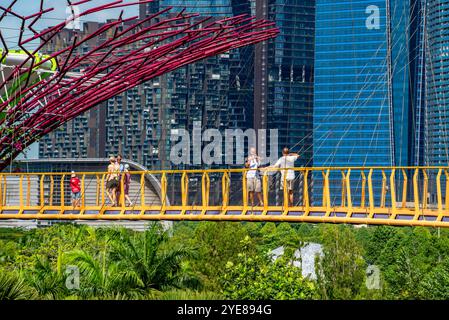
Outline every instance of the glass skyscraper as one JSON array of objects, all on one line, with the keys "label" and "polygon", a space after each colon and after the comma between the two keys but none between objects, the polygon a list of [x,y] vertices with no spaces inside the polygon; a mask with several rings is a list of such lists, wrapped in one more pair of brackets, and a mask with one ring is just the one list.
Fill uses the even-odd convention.
[{"label": "glass skyscraper", "polygon": [[266,112],[266,126],[270,129],[277,129],[279,134],[279,147],[291,147],[302,155],[295,165],[311,166],[312,162],[313,82],[314,48],[315,10],[315,0],[268,0],[268,20],[275,22],[281,33],[274,39],[268,41],[267,50],[267,90],[266,99],[267,103]]},{"label": "glass skyscraper", "polygon": [[149,7],[154,6],[154,7],[158,6],[160,10],[169,7],[173,7],[173,12],[179,12],[185,8],[185,12],[192,13],[196,13],[202,16],[232,16],[232,0],[157,0],[147,4]]},{"label": "glass skyscraper", "polygon": [[314,36],[315,14],[315,0],[255,0],[253,8],[258,19],[267,19],[275,23],[280,32],[277,37],[266,42],[255,45],[254,106],[254,128],[271,129],[277,129],[279,137],[279,147],[289,147],[302,155],[296,165],[312,165],[312,121],[313,87]]},{"label": "glass skyscraper", "polygon": [[[315,84],[314,125],[314,166],[356,166],[369,165],[373,166],[408,165],[409,100],[408,91],[409,80],[408,67],[408,43],[406,37],[408,26],[410,6],[404,1],[335,1],[317,0],[316,27]],[[393,13],[387,15],[387,10]]]},{"label": "glass skyscraper", "polygon": [[426,147],[426,165],[441,165],[448,166],[449,157],[449,55],[449,21],[448,17],[449,9],[449,0],[428,0],[426,10],[426,73],[426,104],[425,121],[426,133],[425,137]]},{"label": "glass skyscraper", "polygon": [[[412,164],[413,141],[415,120],[413,116],[414,97],[410,95],[409,42],[410,35],[414,33],[413,26],[410,22],[414,13],[409,0],[357,0],[339,1],[317,0],[316,5],[315,81],[314,112],[314,147],[313,156],[314,166],[404,166]],[[338,190],[341,177],[334,177],[331,187]],[[317,175],[315,187],[318,191],[322,183]],[[379,177],[374,177],[375,183],[374,187],[379,188]]]},{"label": "glass skyscraper", "polygon": [[414,120],[414,132],[410,134],[411,144],[413,148],[411,152],[413,160],[411,164],[415,166],[421,166],[425,165],[425,122],[426,90],[425,92],[426,78],[425,70],[426,58],[425,42],[426,36],[425,26],[426,8],[426,0],[411,0],[411,13],[412,17],[410,23],[410,29],[413,31],[410,35],[410,57],[409,61],[410,71],[410,94],[412,106],[411,113]]}]

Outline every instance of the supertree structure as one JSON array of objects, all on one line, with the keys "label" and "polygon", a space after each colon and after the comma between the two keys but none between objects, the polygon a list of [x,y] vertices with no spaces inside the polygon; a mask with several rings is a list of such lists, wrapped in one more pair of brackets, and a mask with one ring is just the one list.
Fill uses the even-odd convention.
[{"label": "supertree structure", "polygon": [[[123,18],[123,8],[152,1],[146,0],[130,3],[116,0],[100,6],[94,6],[77,14],[54,26],[40,31],[36,30],[35,25],[54,9],[45,7],[45,0],[39,0],[40,11],[25,17],[15,10],[20,0],[12,0],[9,6],[0,6],[0,25],[7,16],[15,17],[21,22],[17,44],[18,50],[10,50],[0,28],[0,40],[3,47],[0,51],[0,171],[10,164],[24,149],[45,135],[84,112],[106,100],[144,82],[193,62],[237,48],[267,40],[276,36],[278,31],[273,23],[242,15],[218,20],[213,20],[183,11],[172,13],[169,8],[141,19],[135,17]],[[118,18],[105,23],[98,30],[83,38],[76,37],[63,49],[48,55],[42,55],[38,52],[57,36],[60,31],[78,19],[106,10],[122,8]],[[91,0],[74,2],[66,1],[70,7],[85,4]],[[84,45],[93,39],[100,44],[93,48]],[[32,51],[26,48],[34,41],[41,41]],[[25,31],[31,32],[32,36],[25,36]]]}]

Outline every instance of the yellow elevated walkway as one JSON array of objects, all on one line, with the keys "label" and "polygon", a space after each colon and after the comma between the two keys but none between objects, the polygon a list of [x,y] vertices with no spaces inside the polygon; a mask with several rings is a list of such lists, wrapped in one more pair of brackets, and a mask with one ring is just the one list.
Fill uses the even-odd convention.
[{"label": "yellow elevated walkway", "polygon": [[[132,172],[130,195],[133,205],[126,206],[123,193],[120,194],[120,207],[110,207],[105,187],[106,174],[95,172],[77,173],[82,182],[81,208],[73,209],[70,200],[69,173],[0,173],[0,219],[98,220],[165,220],[254,221],[369,224],[378,225],[449,227],[449,167],[354,167],[350,168],[295,168],[294,201],[292,206],[288,206],[288,190],[284,187],[277,169],[261,170],[263,206],[253,206],[248,195],[245,169]],[[161,191],[157,199],[149,196],[145,177],[148,173],[160,181]]]}]

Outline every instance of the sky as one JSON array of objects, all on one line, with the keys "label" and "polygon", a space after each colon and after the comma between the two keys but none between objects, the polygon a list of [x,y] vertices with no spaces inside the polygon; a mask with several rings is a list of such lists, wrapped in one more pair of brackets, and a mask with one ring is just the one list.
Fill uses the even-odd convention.
[{"label": "sky", "polygon": [[[41,30],[47,27],[55,25],[63,21],[68,18],[69,14],[66,13],[67,7],[67,0],[44,0],[44,8],[54,8],[54,10],[44,15],[42,20],[36,25],[36,30]],[[21,21],[20,19],[9,15],[0,24],[0,29],[3,35],[11,49],[18,49],[12,47],[17,43]],[[38,0],[18,0],[16,5],[13,7],[14,11],[26,16],[39,11],[40,1]],[[110,9],[104,11],[92,14],[81,19],[81,24],[86,21],[94,21],[101,22],[111,18],[117,18],[120,13],[121,9]],[[113,2],[115,0],[92,0],[89,2],[79,6],[81,12],[85,10],[96,6]],[[138,5],[131,6],[123,8],[124,12],[124,17],[138,16]],[[4,7],[8,7],[12,0],[0,0],[0,6]],[[36,46],[36,42],[27,46],[27,49],[32,49]],[[123,0],[123,3],[130,3],[137,2],[137,0]],[[30,36],[32,32],[26,32],[26,35]],[[3,14],[3,10],[0,8],[0,14]],[[74,0],[71,2],[76,2],[79,0]]]}]

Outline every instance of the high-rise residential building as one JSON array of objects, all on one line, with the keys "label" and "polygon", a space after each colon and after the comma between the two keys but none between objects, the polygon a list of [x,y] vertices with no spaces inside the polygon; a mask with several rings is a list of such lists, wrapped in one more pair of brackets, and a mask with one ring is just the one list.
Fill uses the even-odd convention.
[{"label": "high-rise residential building", "polygon": [[[414,164],[416,118],[415,110],[418,92],[410,89],[412,85],[420,86],[412,78],[415,74],[411,72],[409,64],[416,52],[410,52],[410,38],[416,32],[415,15],[412,6],[413,2],[406,0],[358,0],[339,1],[317,0],[316,5],[315,81],[314,114],[314,143],[313,160],[315,166],[405,166]],[[341,177],[335,177],[330,187],[341,188]],[[381,188],[381,177],[374,177],[374,189]],[[315,186],[320,189],[321,179],[317,176]]]},{"label": "high-rise residential building", "polygon": [[[87,158],[100,158],[106,156],[106,129],[105,124],[107,113],[106,102],[94,108],[79,116],[75,119],[65,124],[55,131],[42,138],[39,144],[39,158]],[[42,48],[42,53],[52,53],[67,47],[73,40],[75,36],[79,39],[87,37],[90,33],[94,32],[100,28],[101,24],[94,22],[85,22],[82,30],[72,29],[64,29],[59,32],[58,35]],[[97,38],[86,41],[86,47],[93,46],[98,46]]]},{"label": "high-rise residential building", "polygon": [[[229,127],[229,122],[232,117],[242,121],[244,112],[230,112],[228,94],[230,85],[235,85],[230,79],[231,68],[236,75],[240,64],[237,51],[216,56],[176,70],[118,95],[99,106],[71,121],[57,131],[46,136],[40,143],[40,157],[100,157],[119,154],[143,164],[152,169],[164,169],[173,168],[170,159],[170,135],[171,129],[187,129],[190,133],[195,122],[200,122],[203,128],[216,128],[224,130]],[[75,35],[82,38],[87,36],[93,31],[101,27],[101,23],[88,22],[83,24],[83,30],[74,30],[64,29],[55,41],[46,46],[43,51],[51,52],[72,41]],[[148,3],[147,11],[142,8],[140,12],[144,18],[147,13],[156,12],[164,8],[157,2]],[[229,6],[223,6],[223,10],[216,12],[226,16],[230,15]],[[97,43],[88,42],[85,46],[97,46]],[[183,9],[173,8],[172,12],[177,13]],[[234,99],[240,98],[240,93],[235,93]],[[248,103],[248,101],[241,99],[242,103]]]},{"label": "high-rise residential building", "polygon": [[[182,68],[119,95],[93,110],[102,114],[83,115],[69,123],[59,131],[48,136],[40,144],[40,157],[76,157],[103,156],[120,153],[153,169],[173,168],[169,158],[171,146],[170,135],[172,129],[186,129],[192,133],[193,123],[200,122],[202,128],[233,129],[279,129],[279,146],[293,146],[304,155],[301,159],[303,165],[311,164],[312,140],[312,126],[314,35],[314,0],[260,0],[182,1],[160,0],[140,5],[140,18],[168,7],[173,7],[171,11],[176,13],[182,10],[199,13],[197,20],[209,15],[214,19],[245,14],[274,21],[281,31],[278,38],[258,45],[241,48]],[[81,31],[66,30],[60,37],[65,41],[71,41],[74,37],[69,33],[76,32],[87,35],[92,28],[102,25],[91,23]],[[47,51],[55,50],[54,46]]]},{"label": "high-rise residential building", "polygon": [[[222,132],[226,129],[238,128],[244,130],[253,126],[253,71],[254,67],[253,48],[249,46],[231,51],[227,53],[185,66],[163,77],[158,81],[161,99],[155,101],[153,97],[148,105],[148,109],[154,116],[158,115],[158,121],[148,121],[148,130],[155,133],[156,140],[150,138],[149,142],[154,145],[158,144],[159,160],[167,159],[173,142],[169,141],[171,129],[186,129],[191,133],[193,129],[194,123],[200,123],[202,129],[216,128]],[[168,14],[177,14],[183,10],[189,13],[199,13],[198,20],[211,17],[210,21],[243,14],[251,14],[250,1],[223,0],[217,1],[206,0],[196,1],[184,1],[160,0],[150,3],[142,4],[140,10],[141,18],[167,8],[172,8]],[[146,166],[150,166],[146,161]]]},{"label": "high-rise residential building", "polygon": [[315,9],[315,0],[256,0],[254,10],[257,17],[274,21],[281,32],[276,38],[255,46],[254,121],[255,128],[277,129],[279,136],[279,147],[292,147],[303,155],[296,165],[312,165],[313,94]]},{"label": "high-rise residential building", "polygon": [[426,55],[426,98],[425,123],[425,164],[433,166],[446,166],[449,161],[449,21],[447,18],[449,11],[449,1],[445,0],[428,0],[425,9],[426,14],[425,27],[426,39],[425,43]]}]

